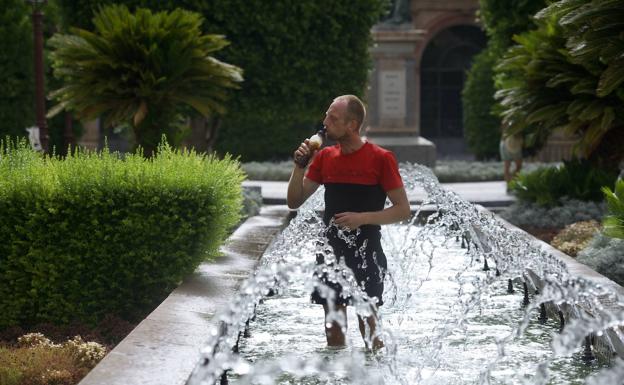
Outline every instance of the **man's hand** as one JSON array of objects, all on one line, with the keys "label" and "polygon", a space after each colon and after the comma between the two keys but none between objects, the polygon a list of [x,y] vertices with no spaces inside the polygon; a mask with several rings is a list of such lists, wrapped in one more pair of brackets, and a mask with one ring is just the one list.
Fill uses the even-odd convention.
[{"label": "man's hand", "polygon": [[386,192],[392,204],[391,206],[379,211],[363,212],[347,212],[339,213],[334,215],[334,223],[338,226],[347,229],[353,230],[363,225],[381,225],[393,223],[409,219],[411,214],[409,202],[404,188],[400,187]]},{"label": "man's hand", "polygon": [[354,230],[361,226],[366,224],[366,213],[350,212],[344,212],[342,213],[338,213],[334,215],[334,223],[341,228],[348,230]]},{"label": "man's hand", "polygon": [[[318,148],[311,151],[310,148],[310,143],[309,139],[305,139],[294,153],[293,158],[297,167],[304,169],[318,150]],[[309,160],[306,162],[301,162],[298,160],[307,158]]]}]

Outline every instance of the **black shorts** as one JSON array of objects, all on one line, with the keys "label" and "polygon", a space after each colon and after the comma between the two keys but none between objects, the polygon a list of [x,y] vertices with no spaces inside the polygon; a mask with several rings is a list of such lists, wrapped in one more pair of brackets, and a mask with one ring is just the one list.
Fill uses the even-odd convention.
[{"label": "black shorts", "polygon": [[[383,305],[383,300],[384,281],[387,268],[387,262],[386,257],[381,246],[381,235],[379,230],[363,231],[357,236],[355,245],[350,247],[341,239],[336,236],[337,230],[333,227],[329,227],[327,234],[327,239],[335,254],[337,260],[343,259],[347,267],[351,269],[359,286],[364,289],[370,299],[374,301],[373,297],[375,297],[377,306]],[[322,282],[333,289],[336,293],[335,304],[350,305],[352,301],[351,297],[345,298],[342,294],[342,287],[338,283],[329,281],[326,273],[322,274],[320,278]],[[322,297],[316,288],[311,296],[312,303],[321,304],[325,304],[326,300]],[[324,258],[321,253],[317,257],[317,264],[324,264]],[[366,247],[363,246],[366,240]]]}]

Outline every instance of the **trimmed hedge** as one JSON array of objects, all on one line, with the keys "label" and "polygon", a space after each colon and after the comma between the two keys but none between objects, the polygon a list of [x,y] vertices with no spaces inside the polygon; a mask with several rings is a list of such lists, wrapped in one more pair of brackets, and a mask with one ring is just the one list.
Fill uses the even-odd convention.
[{"label": "trimmed hedge", "polygon": [[243,174],[237,162],[226,156],[223,160],[161,146],[158,155],[148,161],[139,154],[127,154],[124,159],[113,153],[79,153],[64,159],[44,158],[28,149],[25,142],[0,144],[0,329],[14,325],[26,326],[41,322],[61,324],[76,321],[94,324],[110,313],[128,320],[135,320],[144,316],[204,260],[217,252],[230,227],[238,223],[241,207],[241,184]]}]

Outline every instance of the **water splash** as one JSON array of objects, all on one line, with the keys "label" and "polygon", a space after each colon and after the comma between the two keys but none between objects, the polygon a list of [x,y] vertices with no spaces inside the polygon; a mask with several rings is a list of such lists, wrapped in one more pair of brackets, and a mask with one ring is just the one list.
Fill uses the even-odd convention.
[{"label": "water splash", "polygon": [[[617,295],[591,281],[572,276],[564,263],[539,247],[533,240],[521,233],[512,231],[494,215],[462,200],[457,194],[443,189],[429,168],[405,163],[400,170],[407,188],[423,187],[428,196],[407,226],[386,226],[382,229],[385,254],[394,256],[386,278],[386,303],[379,310],[357,284],[353,275],[333,253],[324,236],[326,229],[319,214],[323,210],[322,188],[300,208],[299,213],[269,247],[255,272],[242,285],[239,293],[219,316],[219,326],[214,329],[189,380],[189,385],[214,384],[227,371],[231,371],[240,384],[291,383],[417,384],[436,383],[521,383],[544,384],[551,380],[555,383],[568,383],[571,379],[552,371],[550,366],[560,365],[560,357],[575,354],[589,334],[604,335],[608,345],[615,346],[624,317],[623,307]],[[366,338],[369,344],[375,336],[380,336],[386,345],[382,355],[371,355],[356,351],[337,355],[325,349],[306,357],[293,356],[282,346],[272,346],[274,351],[262,356],[249,353],[254,362],[238,354],[239,342],[258,310],[257,306],[270,294],[280,294],[261,305],[269,308],[272,301],[288,301],[292,298],[305,298],[315,287],[333,308],[335,293],[316,277],[326,274],[331,282],[338,282],[353,299],[355,313],[364,317],[375,315],[378,319],[377,335]],[[527,334],[540,334],[531,329],[534,316],[548,302],[570,319],[559,335],[553,331],[549,341],[553,350],[540,351],[541,358],[520,375],[513,370],[524,363],[514,361],[518,355],[516,343]],[[467,357],[473,345],[475,321],[496,319],[506,332],[483,330],[495,343],[489,358],[477,351],[473,361],[480,363],[471,368],[454,368],[447,357],[454,348],[463,342]],[[430,291],[429,285],[445,274],[449,285],[435,289],[451,293],[444,304],[447,308],[434,314],[414,314]],[[506,282],[524,282],[536,295],[524,309],[508,306],[515,296],[499,294],[505,290]],[[597,384],[605,378],[623,381],[624,365],[619,360],[613,367],[588,378],[588,384]],[[332,311],[326,321],[348,326],[341,312]],[[415,226],[421,210],[434,209],[423,226]],[[352,242],[355,235],[338,229],[339,237]],[[312,344],[323,345],[322,327],[314,326],[319,336]],[[431,323],[429,331],[425,337],[420,323]],[[315,256],[321,254],[327,263],[317,266]],[[310,322],[304,316],[292,315],[300,323]],[[500,307],[502,314],[492,313],[492,306]],[[266,320],[274,317],[265,314],[261,307],[260,312]],[[432,308],[440,305],[432,302],[427,304]],[[289,351],[298,350],[295,342]]]}]

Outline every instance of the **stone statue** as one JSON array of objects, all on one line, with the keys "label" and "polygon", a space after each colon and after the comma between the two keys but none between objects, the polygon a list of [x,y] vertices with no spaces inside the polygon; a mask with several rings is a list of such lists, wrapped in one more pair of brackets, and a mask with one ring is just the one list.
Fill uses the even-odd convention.
[{"label": "stone statue", "polygon": [[408,0],[392,0],[392,4],[389,12],[386,16],[382,18],[381,22],[384,24],[397,25],[412,21],[411,20],[410,1]]}]

